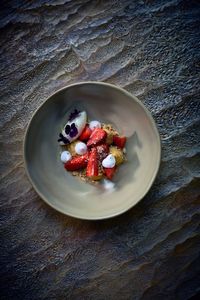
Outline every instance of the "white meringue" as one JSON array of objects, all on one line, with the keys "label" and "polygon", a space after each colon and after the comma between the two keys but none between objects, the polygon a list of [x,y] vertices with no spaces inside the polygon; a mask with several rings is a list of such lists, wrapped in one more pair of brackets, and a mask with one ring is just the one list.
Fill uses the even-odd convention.
[{"label": "white meringue", "polygon": [[[69,142],[71,142],[75,140],[80,136],[82,132],[85,127],[87,119],[87,115],[85,111],[83,111],[79,113],[78,116],[73,119],[74,120],[69,121],[65,124],[64,129],[62,131],[63,136],[69,140]],[[76,129],[77,127],[77,134],[75,136],[71,137],[70,134],[66,134],[66,133],[65,129],[67,125],[71,126],[74,122]]]},{"label": "white meringue", "polygon": [[82,155],[86,153],[87,151],[87,145],[86,144],[82,142],[78,142],[75,146],[75,152],[80,155]]},{"label": "white meringue", "polygon": [[89,127],[91,130],[92,130],[96,128],[101,128],[101,123],[99,121],[95,120],[91,121],[90,120]]},{"label": "white meringue", "polygon": [[63,163],[65,163],[71,159],[72,157],[71,153],[68,151],[63,151],[61,154],[60,158]]},{"label": "white meringue", "polygon": [[102,162],[102,166],[105,168],[113,168],[115,166],[116,162],[115,157],[111,154],[109,154]]}]

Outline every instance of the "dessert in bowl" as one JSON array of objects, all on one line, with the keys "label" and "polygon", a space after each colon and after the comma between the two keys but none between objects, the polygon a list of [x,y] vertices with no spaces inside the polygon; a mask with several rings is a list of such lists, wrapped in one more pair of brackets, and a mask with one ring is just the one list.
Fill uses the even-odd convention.
[{"label": "dessert in bowl", "polygon": [[[34,114],[27,129],[24,144],[24,156],[27,173],[35,189],[44,201],[62,213],[82,219],[103,219],[118,215],[133,207],[149,190],[157,174],[160,162],[161,149],[159,134],[152,116],[139,100],[124,90],[113,85],[97,82],[85,82],[68,86],[56,92],[44,102]],[[85,156],[81,168],[74,169],[73,159],[77,159],[80,166],[80,157]]]},{"label": "dessert in bowl", "polygon": [[[80,111],[76,109],[69,115],[67,123],[64,126],[61,133],[60,132],[58,141],[62,148],[61,156],[60,156],[66,170],[71,171],[74,176],[77,176],[85,181],[91,182],[100,181],[104,178],[110,180],[112,179],[116,172],[119,165],[123,164],[126,160],[126,155],[125,157],[126,150],[125,146],[126,142],[126,136],[120,136],[118,132],[109,124],[105,124],[95,120],[90,121],[88,120],[86,111]],[[102,183],[102,187],[106,188],[110,187],[114,188],[114,183],[109,183],[105,179]]]}]

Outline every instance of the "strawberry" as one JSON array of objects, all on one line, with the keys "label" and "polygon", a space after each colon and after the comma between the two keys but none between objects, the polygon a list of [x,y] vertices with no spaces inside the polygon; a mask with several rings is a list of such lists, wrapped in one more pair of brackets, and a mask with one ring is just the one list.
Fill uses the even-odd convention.
[{"label": "strawberry", "polygon": [[89,155],[87,167],[86,172],[86,176],[91,178],[92,179],[98,179],[99,172],[98,165],[98,155],[97,150],[96,148],[92,148]]},{"label": "strawberry", "polygon": [[89,139],[92,132],[92,130],[88,127],[90,126],[86,125],[81,134],[79,137],[79,140],[82,141],[88,141],[88,139]]},{"label": "strawberry", "polygon": [[95,148],[97,148],[97,152],[99,157],[99,161],[102,161],[107,155],[109,151],[109,147],[108,144],[103,144],[99,145]]},{"label": "strawberry", "polygon": [[89,146],[93,146],[99,144],[105,140],[107,135],[107,134],[103,129],[99,128],[95,128],[92,132],[92,133],[89,140],[88,139],[87,146],[91,147]]},{"label": "strawberry", "polygon": [[109,179],[111,180],[113,177],[116,171],[116,166],[112,168],[105,168],[103,169],[104,171],[105,176]]},{"label": "strawberry", "polygon": [[88,158],[88,153],[85,154],[81,156],[76,156],[72,158],[72,159],[67,162],[66,162],[64,166],[66,170],[70,171],[74,171],[82,169],[86,167],[87,166]]},{"label": "strawberry", "polygon": [[125,136],[119,137],[121,136],[113,136],[113,144],[122,149],[123,149],[126,143],[126,137]]}]

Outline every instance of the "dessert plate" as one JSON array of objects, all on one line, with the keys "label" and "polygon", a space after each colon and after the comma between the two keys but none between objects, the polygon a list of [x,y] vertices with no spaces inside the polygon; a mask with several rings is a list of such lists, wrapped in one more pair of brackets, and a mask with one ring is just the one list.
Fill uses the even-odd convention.
[{"label": "dessert plate", "polygon": [[[25,167],[29,178],[33,186],[36,191],[44,201],[57,210],[67,215],[83,219],[89,219],[93,220],[109,218],[120,214],[131,208],[143,198],[151,187],[159,169],[161,153],[161,146],[159,134],[154,121],[150,113],[138,99],[123,89],[110,84],[98,82],[83,82],[81,83],[73,84],[61,89],[48,98],[37,110],[34,114],[28,126],[25,137],[24,144],[24,155]],[[114,178],[115,185],[115,189],[111,191],[104,189],[101,184],[92,184],[86,183],[66,172],[60,159],[60,147],[57,141],[59,133],[66,122],[66,115],[75,108],[87,111],[89,119],[112,124],[118,131],[122,135],[127,136],[126,150],[127,162],[122,165]]]}]

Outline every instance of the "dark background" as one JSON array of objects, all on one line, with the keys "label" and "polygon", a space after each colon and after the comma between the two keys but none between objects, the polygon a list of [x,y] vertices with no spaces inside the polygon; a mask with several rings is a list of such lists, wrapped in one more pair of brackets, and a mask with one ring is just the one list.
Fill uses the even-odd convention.
[{"label": "dark background", "polygon": [[[200,288],[199,230],[200,218],[200,100],[199,75],[200,59],[199,44],[200,12],[199,1],[183,1],[179,0],[163,1],[80,1],[61,0],[17,1],[1,1],[0,16],[0,80],[1,142],[0,146],[1,190],[1,269],[1,299],[136,299],[194,299]],[[34,111],[51,93],[68,84],[86,80],[99,80],[119,85],[138,97],[152,113],[158,125],[162,142],[162,162],[156,181],[147,196],[135,207],[125,214],[117,218],[99,222],[90,222],[78,220],[62,215],[49,207],[36,195],[26,177],[24,168],[22,147],[25,129]]]}]

